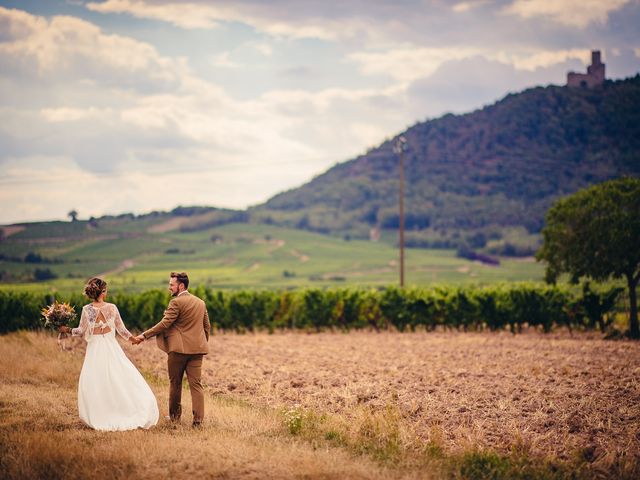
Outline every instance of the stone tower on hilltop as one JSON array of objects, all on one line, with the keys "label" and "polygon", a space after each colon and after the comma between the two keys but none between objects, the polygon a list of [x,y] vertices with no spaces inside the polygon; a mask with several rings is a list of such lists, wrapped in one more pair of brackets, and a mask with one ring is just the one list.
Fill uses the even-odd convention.
[{"label": "stone tower on hilltop", "polygon": [[569,72],[567,76],[567,86],[572,87],[593,88],[602,85],[605,79],[605,64],[601,62],[601,56],[600,51],[592,51],[592,61],[591,65],[587,67],[587,74],[581,73]]}]

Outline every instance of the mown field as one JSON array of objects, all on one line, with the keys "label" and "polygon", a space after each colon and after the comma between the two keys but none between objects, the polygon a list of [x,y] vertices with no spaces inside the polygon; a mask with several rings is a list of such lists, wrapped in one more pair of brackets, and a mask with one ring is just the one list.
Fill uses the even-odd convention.
[{"label": "mown field", "polygon": [[[141,291],[165,286],[169,271],[184,270],[190,274],[193,285],[227,289],[254,288],[298,288],[308,286],[377,286],[398,284],[398,251],[392,240],[376,242],[340,238],[266,225],[235,223],[195,232],[176,231],[176,220],[122,220],[103,222],[98,229],[89,228],[86,222],[60,222],[31,226],[8,236],[0,244],[0,288],[7,290],[55,290],[64,293],[78,291],[86,278],[95,275],[104,275],[113,290]],[[520,259],[502,258],[499,266],[492,266],[457,258],[454,250],[407,249],[406,254],[406,285],[463,284],[487,284],[512,281],[542,281],[543,267],[530,258]],[[33,282],[35,269],[47,269],[58,277],[47,281]],[[42,258],[38,263],[24,262],[30,252]]]},{"label": "mown field", "polygon": [[[170,476],[181,478],[485,478],[637,478],[640,473],[640,419],[637,408],[640,403],[640,345],[626,341],[604,341],[591,334],[539,334],[532,331],[516,336],[506,333],[419,332],[415,333],[371,332],[304,334],[298,333],[213,335],[204,368],[207,397],[207,421],[203,431],[191,431],[189,414],[176,429],[163,422],[149,431],[98,433],[83,426],[77,417],[76,386],[84,352],[82,340],[68,342],[69,351],[61,351],[50,334],[20,332],[0,337],[0,452],[0,468],[4,478],[154,478]],[[148,379],[158,399],[162,416],[167,409],[166,357],[149,341],[138,347],[124,345],[125,351]],[[185,411],[189,412],[189,394],[185,391]]]}]

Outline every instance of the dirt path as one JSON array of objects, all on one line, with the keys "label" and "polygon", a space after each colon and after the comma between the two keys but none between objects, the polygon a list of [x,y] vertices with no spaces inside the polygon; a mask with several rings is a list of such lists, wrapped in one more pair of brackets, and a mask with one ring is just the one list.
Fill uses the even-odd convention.
[{"label": "dirt path", "polygon": [[25,230],[26,227],[22,226],[17,226],[14,225],[10,226],[0,226],[0,230],[2,230],[2,232],[5,238],[7,238],[10,236]]},{"label": "dirt path", "polygon": [[150,233],[164,233],[175,230],[179,229],[181,225],[185,222],[186,218],[184,217],[175,217],[166,221],[152,226],[146,230]]},{"label": "dirt path", "polygon": [[122,261],[119,266],[114,269],[99,274],[98,276],[101,277],[120,274],[122,272],[132,268],[135,266],[135,261],[132,259],[127,259]]},{"label": "dirt path", "polygon": [[305,263],[309,261],[310,259],[311,258],[307,255],[301,253],[294,249],[293,248],[290,252],[294,257],[298,258],[298,259],[301,263]]}]

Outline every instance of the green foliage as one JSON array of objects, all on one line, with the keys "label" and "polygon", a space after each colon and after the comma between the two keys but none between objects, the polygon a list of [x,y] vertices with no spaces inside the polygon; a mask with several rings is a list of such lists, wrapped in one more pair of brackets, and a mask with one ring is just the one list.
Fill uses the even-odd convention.
[{"label": "green foliage", "polygon": [[547,262],[546,276],[548,281],[554,282],[561,273],[568,273],[575,282],[584,277],[591,278],[597,281],[603,281],[611,278],[625,278],[628,284],[630,301],[630,332],[633,337],[640,337],[638,326],[636,295],[636,288],[640,279],[640,178],[627,177],[605,182],[580,191],[555,203],[548,213],[543,234],[544,244],[536,257]]},{"label": "green foliage", "polygon": [[610,277],[619,278],[629,275],[633,276],[640,272],[640,179],[630,177],[609,181],[580,191],[555,203],[548,213],[543,234],[544,244],[537,257],[547,262],[547,278],[553,282],[562,272],[568,272],[574,280],[584,277],[590,277],[598,281],[606,280]]},{"label": "green foliage", "polygon": [[33,275],[35,281],[42,281],[51,280],[57,278],[57,276],[51,269],[47,268],[36,268]]},{"label": "green foliage", "polygon": [[[499,330],[508,328],[515,334],[527,325],[548,332],[558,325],[578,329],[608,328],[610,322],[604,320],[616,307],[617,291],[596,293],[586,286],[581,293],[572,293],[565,288],[530,284],[514,284],[488,287],[442,287],[431,289],[401,289],[393,287],[381,290],[341,289],[309,289],[294,291],[214,291],[200,286],[192,292],[205,301],[213,328],[217,330],[233,330],[241,333],[249,331],[295,329],[310,331],[363,329],[370,328],[377,330],[392,329],[399,331],[442,328],[466,330]],[[0,291],[0,334],[20,329],[38,329],[40,309],[56,299],[67,301],[78,311],[86,301],[80,294],[67,297]],[[148,328],[160,320],[170,298],[166,291],[151,290],[138,294],[116,293],[107,299],[117,305],[128,328],[142,330]]]},{"label": "green foliage", "polygon": [[591,289],[589,282],[585,282],[583,286],[582,301],[582,305],[585,321],[588,322],[586,326],[591,329],[598,327],[603,334],[611,325],[615,317],[606,315],[611,312],[623,289],[619,287],[613,287],[604,292],[596,292]]},{"label": "green foliage", "polygon": [[448,478],[463,480],[527,480],[531,479],[552,480],[590,478],[584,469],[584,462],[569,462],[562,464],[554,464],[544,459],[536,459],[516,452],[509,455],[502,455],[490,450],[472,450],[458,455],[454,455],[447,459],[449,473]]}]

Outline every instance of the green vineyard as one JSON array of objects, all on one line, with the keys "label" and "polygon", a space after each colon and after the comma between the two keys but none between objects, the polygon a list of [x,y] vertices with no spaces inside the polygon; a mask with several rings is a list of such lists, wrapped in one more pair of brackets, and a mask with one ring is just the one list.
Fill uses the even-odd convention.
[{"label": "green vineyard", "polygon": [[[351,288],[335,289],[305,289],[289,291],[248,290],[218,291],[199,286],[192,293],[205,300],[214,330],[242,332],[288,330],[318,331],[364,329],[410,331],[418,329],[509,330],[515,333],[526,327],[534,327],[548,333],[557,326],[572,329],[597,329],[605,333],[615,321],[617,314],[625,307],[620,305],[621,288],[593,291],[587,283],[578,291],[562,286],[551,286],[529,283],[513,283],[508,285],[458,287],[362,289]],[[55,299],[71,303],[78,313],[87,300],[79,294],[66,296],[28,292],[0,291],[0,333],[41,328],[40,309]],[[107,300],[117,305],[126,325],[131,329],[145,329],[159,321],[170,299],[169,294],[159,290],[149,290],[138,294],[116,293]]]}]

